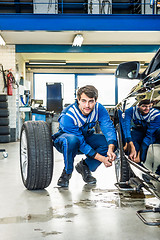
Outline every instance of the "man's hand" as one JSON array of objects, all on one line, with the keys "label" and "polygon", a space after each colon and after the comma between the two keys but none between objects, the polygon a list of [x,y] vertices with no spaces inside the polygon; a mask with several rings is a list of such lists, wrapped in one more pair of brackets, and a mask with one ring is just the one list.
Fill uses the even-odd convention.
[{"label": "man's hand", "polygon": [[107,156],[104,163],[105,166],[108,167],[112,166],[112,162],[116,159],[116,155],[113,151],[114,149],[114,145],[112,144],[110,144],[109,147],[107,154]]},{"label": "man's hand", "polygon": [[99,161],[104,163],[105,167],[109,167],[112,166],[112,162],[116,159],[116,154],[112,151],[114,151],[114,147],[116,147],[112,144],[110,144],[108,148],[107,157],[103,156],[98,153],[95,155],[95,159],[99,160]]},{"label": "man's hand", "polygon": [[123,148],[124,152],[127,152],[128,150],[128,144],[127,142]]},{"label": "man's hand", "polygon": [[140,163],[140,151],[139,151],[134,161],[134,162],[139,163]]},{"label": "man's hand", "polygon": [[113,152],[108,151],[107,154],[107,155],[109,159],[109,161],[113,162],[116,158],[116,154]]},{"label": "man's hand", "polygon": [[109,167],[112,166],[112,162],[116,159],[116,154],[113,152],[107,152],[107,157],[105,157],[104,162],[105,167]]},{"label": "man's hand", "polygon": [[105,166],[105,167],[109,167],[112,166],[112,162],[109,157],[104,157],[104,161],[103,162]]},{"label": "man's hand", "polygon": [[130,151],[129,157],[132,161],[136,161],[135,160],[137,156],[137,153],[134,145],[133,142],[129,142],[128,144],[129,146],[128,147],[129,153]]}]

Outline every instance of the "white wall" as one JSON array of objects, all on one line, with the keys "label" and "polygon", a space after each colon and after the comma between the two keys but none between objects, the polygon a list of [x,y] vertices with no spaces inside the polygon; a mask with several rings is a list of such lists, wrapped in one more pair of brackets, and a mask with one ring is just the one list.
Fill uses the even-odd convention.
[{"label": "white wall", "polygon": [[[15,68],[15,45],[10,45],[8,46],[0,46],[0,64],[2,64],[4,70],[11,70],[14,76],[15,76],[16,71]],[[15,89],[13,89],[13,94],[12,96],[8,96],[8,100],[9,116],[9,125],[11,129],[11,132],[15,132],[16,128],[16,96],[17,90]],[[2,76],[2,72],[1,74],[0,81],[0,93],[7,93],[7,89],[4,89],[4,85]],[[14,136],[13,137],[14,139]]]},{"label": "white wall", "polygon": [[[11,131],[11,141],[16,141],[18,137],[19,139],[20,125],[19,126],[20,119],[19,110],[20,100],[19,93],[23,94],[25,87],[25,63],[21,55],[15,53],[15,45],[8,45],[4,46],[0,46],[0,64],[2,64],[4,70],[10,70],[13,74],[15,78],[15,79],[19,84],[20,77],[23,76],[24,80],[24,86],[19,85],[19,88],[13,89],[13,94],[12,96],[8,96],[8,100],[9,118],[9,124]],[[3,80],[2,73],[0,73],[0,94],[5,93],[7,94],[7,89],[4,89],[4,84]]]}]

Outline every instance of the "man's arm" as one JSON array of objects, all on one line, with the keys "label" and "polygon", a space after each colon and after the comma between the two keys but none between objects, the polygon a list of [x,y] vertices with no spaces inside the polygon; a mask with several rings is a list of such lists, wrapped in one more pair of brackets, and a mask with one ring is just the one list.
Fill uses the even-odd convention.
[{"label": "man's arm", "polygon": [[137,153],[134,145],[132,141],[131,140],[128,144],[127,142],[127,149],[129,153],[129,158],[133,161],[135,161],[137,157]]},{"label": "man's arm", "polygon": [[124,147],[124,151],[129,152],[129,158],[133,161],[135,161],[137,156],[137,154],[134,144],[132,140],[131,133],[131,121],[133,117],[133,107],[130,108],[125,111],[125,115],[123,124],[122,126],[125,137],[125,141],[126,143]]},{"label": "man's arm", "polygon": [[103,156],[98,153],[96,154],[94,158],[99,161],[103,163],[104,163],[105,167],[109,167],[112,166],[112,162],[116,159],[116,156],[114,152],[115,146],[112,144],[111,143],[108,147],[107,157]]},{"label": "man's arm", "polygon": [[103,105],[99,104],[98,111],[98,121],[100,125],[100,127],[109,145],[112,144],[116,146],[117,146],[117,136],[116,131],[113,124],[112,120],[111,120],[109,115],[108,112]]},{"label": "man's arm", "polygon": [[146,144],[144,145],[149,146],[152,142],[153,144],[153,138],[152,138],[154,134],[155,131],[159,128],[160,128],[160,113],[158,113],[158,115],[157,113],[155,117],[153,114],[153,120],[151,120],[147,128],[146,135],[144,139],[143,140],[143,144]]},{"label": "man's arm", "polygon": [[132,142],[131,131],[131,121],[133,117],[133,107],[130,108],[125,111],[124,123],[122,127],[123,127],[124,135],[125,135],[125,139],[127,143]]}]

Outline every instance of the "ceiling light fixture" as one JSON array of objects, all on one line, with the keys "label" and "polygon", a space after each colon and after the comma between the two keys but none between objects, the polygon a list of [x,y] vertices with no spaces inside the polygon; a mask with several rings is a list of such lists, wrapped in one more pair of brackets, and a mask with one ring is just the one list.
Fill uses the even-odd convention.
[{"label": "ceiling light fixture", "polygon": [[57,61],[59,60],[55,61],[51,61],[49,60],[47,61],[29,61],[28,64],[31,65],[64,65],[67,63],[64,61],[59,61],[61,60]]},{"label": "ceiling light fixture", "polygon": [[84,39],[82,34],[79,34],[75,35],[72,46],[76,46],[81,47],[82,44]]},{"label": "ceiling light fixture", "polygon": [[109,64],[107,65],[112,66],[117,66],[122,62],[118,61],[112,61],[107,63]]},{"label": "ceiling light fixture", "polygon": [[6,44],[4,40],[0,34],[0,45],[5,46],[3,45],[7,45]]}]

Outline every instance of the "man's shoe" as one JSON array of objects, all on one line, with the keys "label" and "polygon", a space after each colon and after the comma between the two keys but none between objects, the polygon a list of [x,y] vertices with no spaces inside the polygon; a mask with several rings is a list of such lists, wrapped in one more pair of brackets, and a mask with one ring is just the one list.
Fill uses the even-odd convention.
[{"label": "man's shoe", "polygon": [[67,174],[65,170],[66,169],[64,169],[57,183],[58,186],[64,187],[68,187],[69,183],[69,179],[71,178],[72,174]]},{"label": "man's shoe", "polygon": [[81,174],[84,181],[89,184],[95,184],[96,182],[96,178],[95,178],[92,176],[88,166],[82,162],[84,161],[82,159],[75,167],[77,171],[77,172]]}]

